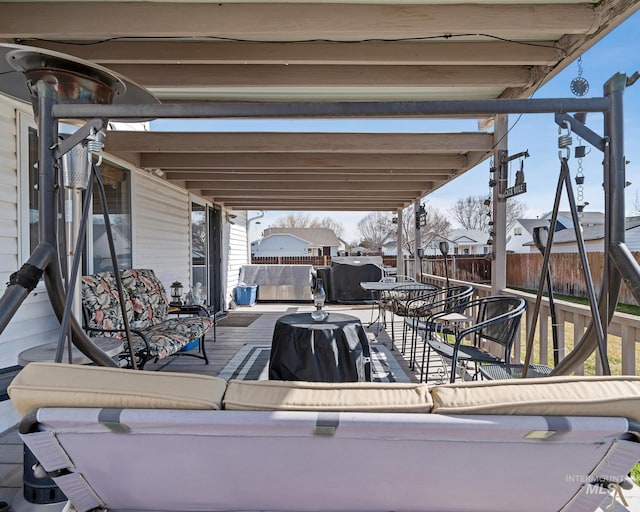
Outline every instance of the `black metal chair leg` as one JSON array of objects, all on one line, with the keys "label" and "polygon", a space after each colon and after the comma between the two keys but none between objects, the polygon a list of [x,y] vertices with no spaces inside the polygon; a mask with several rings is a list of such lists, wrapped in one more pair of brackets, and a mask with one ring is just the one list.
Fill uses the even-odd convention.
[{"label": "black metal chair leg", "polygon": [[[200,344],[201,352],[205,361],[205,364],[208,365],[209,361],[208,357],[206,353],[205,342],[205,335],[202,335],[202,336],[200,340]],[[215,328],[215,323],[214,325],[214,330]],[[214,335],[214,340],[215,338],[215,333]]]}]

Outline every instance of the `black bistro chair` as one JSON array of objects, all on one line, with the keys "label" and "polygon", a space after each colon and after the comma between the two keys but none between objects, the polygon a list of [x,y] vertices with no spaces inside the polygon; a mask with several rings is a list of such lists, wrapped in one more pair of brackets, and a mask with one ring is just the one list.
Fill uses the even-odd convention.
[{"label": "black bistro chair", "polygon": [[[391,312],[391,325],[392,335],[391,333],[392,343],[395,341],[395,336],[394,319],[396,316],[401,317],[407,317],[411,315],[411,311],[408,305],[415,299],[441,289],[438,286],[416,282],[406,282],[399,285],[390,292],[390,296],[385,309]],[[405,330],[403,327],[403,333],[402,352],[404,352],[406,345]]]},{"label": "black bistro chair", "polygon": [[[474,287],[470,285],[460,285],[436,290],[412,300],[407,306],[409,313],[404,322],[405,334],[411,332],[409,365],[411,369],[415,368],[417,356],[418,337],[420,336],[425,344],[423,348],[423,364],[424,362],[424,352],[427,346],[426,341],[427,335],[435,326],[429,323],[431,318],[438,314],[446,311],[450,313],[463,311],[474,292]],[[447,325],[440,325],[440,333],[454,334]],[[422,380],[422,368],[420,380]],[[409,335],[405,335],[404,340]]]},{"label": "black bistro chair", "polygon": [[[446,310],[431,317],[427,320],[428,328],[425,339],[429,347],[426,365],[428,371],[430,352],[434,351],[444,358],[451,360],[450,383],[455,381],[458,364],[475,363],[475,379],[478,374],[478,363],[504,364],[509,371],[512,346],[523,314],[526,308],[526,302],[521,298],[513,296],[490,296],[468,302],[464,308],[453,311]],[[502,357],[490,353],[486,348],[487,342],[492,342],[502,347],[503,353]],[[446,319],[455,317],[455,324]],[[465,323],[472,323],[468,327]],[[469,321],[464,322],[463,317]]]}]

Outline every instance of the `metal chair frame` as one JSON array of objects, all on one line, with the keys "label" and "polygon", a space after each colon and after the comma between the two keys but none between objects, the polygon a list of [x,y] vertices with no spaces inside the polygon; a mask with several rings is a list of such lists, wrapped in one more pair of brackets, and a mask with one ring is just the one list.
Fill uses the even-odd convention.
[{"label": "metal chair frame", "polygon": [[[510,365],[512,345],[519,326],[521,317],[526,309],[526,303],[523,298],[512,296],[490,296],[468,302],[462,310],[458,309],[456,313],[466,314],[471,318],[475,317],[474,323],[469,327],[457,330],[450,334],[445,332],[439,333],[439,319],[454,311],[447,310],[432,316],[427,322],[427,331],[425,340],[429,347],[427,354],[427,370],[425,382],[428,378],[428,371],[431,349],[442,357],[451,360],[450,383],[455,381],[457,367],[459,362],[473,362],[477,368],[473,378],[477,378],[479,363],[503,363],[508,370]],[[483,342],[493,342],[502,346],[504,351],[503,359],[493,354],[482,347]],[[446,338],[451,335],[455,335],[455,341],[451,344]],[[468,336],[471,344],[462,344]],[[496,306],[500,307],[498,311],[494,310]],[[425,368],[423,352],[423,368]]]},{"label": "metal chair frame", "polygon": [[[432,292],[426,296],[416,298],[413,302],[418,304],[407,304],[413,315],[406,318],[404,323],[405,331],[412,330],[409,365],[411,369],[415,369],[417,357],[418,334],[421,335],[425,344],[423,351],[423,364],[424,362],[424,350],[426,350],[426,336],[429,319],[438,313],[446,311],[449,312],[457,312],[465,308],[466,304],[471,300],[474,290],[473,285],[462,285],[442,289]],[[425,307],[422,307],[419,303],[420,300],[425,301]],[[420,379],[422,380],[423,372],[422,367]]]},{"label": "metal chair frame", "polygon": [[[394,316],[404,317],[408,316],[408,304],[419,297],[441,290],[438,286],[413,281],[402,284],[395,288],[390,292],[391,296],[391,300],[387,303],[386,307],[391,313],[391,318],[392,340],[395,341]],[[403,331],[402,352],[403,354],[406,347],[406,340],[404,336],[404,328]]]}]

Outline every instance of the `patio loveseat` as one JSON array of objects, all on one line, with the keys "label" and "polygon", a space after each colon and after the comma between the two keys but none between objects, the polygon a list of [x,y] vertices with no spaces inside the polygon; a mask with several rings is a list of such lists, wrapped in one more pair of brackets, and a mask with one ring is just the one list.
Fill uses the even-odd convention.
[{"label": "patio loveseat", "polygon": [[571,377],[464,383],[429,387],[425,384],[379,383],[318,383],[275,381],[226,381],[214,377],[34,362],[21,371],[9,387],[10,398],[22,417],[20,436],[78,512],[96,509],[139,511],[348,511],[408,511],[587,512],[612,501],[611,492],[628,485],[627,474],[640,457],[640,377]]},{"label": "patio loveseat", "polygon": [[[215,327],[215,321],[203,306],[189,306],[171,309],[164,286],[151,269],[130,269],[120,272],[126,313],[133,339],[134,355],[138,368],[142,369],[149,360],[160,360],[172,355],[186,355],[202,358],[208,365],[208,359],[205,348],[205,336],[211,327]],[[101,272],[96,274],[82,277],[82,299],[85,328],[92,335],[125,337],[125,327],[115,275],[111,272]],[[188,351],[197,346],[199,350],[197,354]]]}]

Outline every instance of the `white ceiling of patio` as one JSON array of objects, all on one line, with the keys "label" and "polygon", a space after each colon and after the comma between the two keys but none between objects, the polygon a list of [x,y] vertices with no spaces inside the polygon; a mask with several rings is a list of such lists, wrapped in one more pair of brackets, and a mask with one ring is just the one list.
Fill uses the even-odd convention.
[{"label": "white ceiling of patio", "polygon": [[[0,2],[0,40],[49,49],[98,63],[148,88],[163,102],[258,102],[389,101],[526,98],[640,7],[640,0],[605,0],[598,2],[532,0],[526,4],[510,0],[480,1],[462,4],[447,0],[384,1],[290,2],[128,1]],[[163,170],[166,179],[233,209],[334,210],[394,210],[420,198],[491,156],[492,133],[367,134],[363,133],[195,133],[111,132],[107,139],[107,150],[140,167]]]}]

